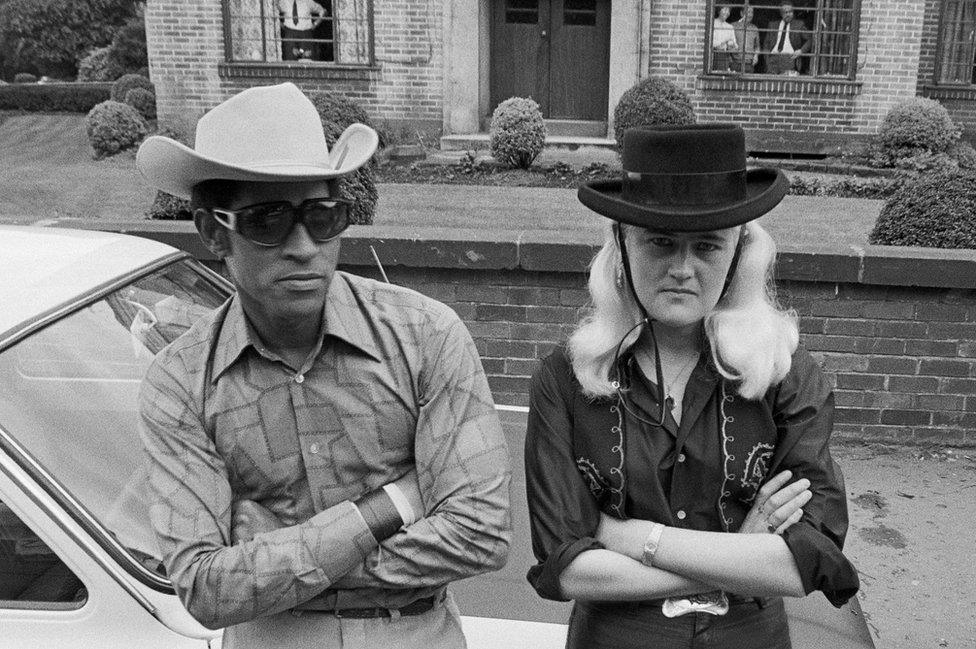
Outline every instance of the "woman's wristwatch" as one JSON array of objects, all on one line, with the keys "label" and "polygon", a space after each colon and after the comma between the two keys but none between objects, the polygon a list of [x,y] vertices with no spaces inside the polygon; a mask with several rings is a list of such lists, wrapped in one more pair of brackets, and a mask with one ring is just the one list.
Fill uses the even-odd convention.
[{"label": "woman's wristwatch", "polygon": [[664,525],[656,522],[651,522],[652,527],[644,543],[641,562],[646,566],[651,567],[663,532],[665,527]]}]

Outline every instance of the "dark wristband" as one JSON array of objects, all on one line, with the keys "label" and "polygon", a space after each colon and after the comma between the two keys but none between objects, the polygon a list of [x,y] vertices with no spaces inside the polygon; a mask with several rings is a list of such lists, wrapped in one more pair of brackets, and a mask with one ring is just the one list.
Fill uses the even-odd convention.
[{"label": "dark wristband", "polygon": [[365,520],[368,527],[375,538],[380,542],[394,535],[403,525],[403,521],[393,502],[383,488],[379,488],[362,496],[354,502]]}]

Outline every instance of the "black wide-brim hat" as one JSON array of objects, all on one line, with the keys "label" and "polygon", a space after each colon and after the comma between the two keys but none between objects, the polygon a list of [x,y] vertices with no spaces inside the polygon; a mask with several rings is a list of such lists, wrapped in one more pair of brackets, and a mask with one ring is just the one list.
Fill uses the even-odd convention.
[{"label": "black wide-brim hat", "polygon": [[761,216],[777,205],[788,191],[789,184],[782,171],[771,168],[746,168],[745,134],[741,127],[731,124],[708,124],[703,125],[659,126],[629,129],[624,133],[622,155],[623,173],[621,179],[596,181],[584,184],[578,190],[578,199],[590,209],[616,221],[643,227],[679,232],[716,230],[744,224]]}]

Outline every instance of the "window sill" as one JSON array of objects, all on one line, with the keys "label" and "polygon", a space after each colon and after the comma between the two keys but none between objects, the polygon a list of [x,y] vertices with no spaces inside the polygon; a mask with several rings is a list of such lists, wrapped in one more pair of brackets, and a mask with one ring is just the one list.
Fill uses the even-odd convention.
[{"label": "window sill", "polygon": [[696,84],[698,89],[708,91],[732,91],[748,93],[778,93],[846,96],[858,96],[861,92],[862,83],[843,79],[817,78],[804,76],[786,77],[769,75],[715,74],[699,75]]},{"label": "window sill", "polygon": [[218,73],[221,78],[248,79],[317,79],[369,81],[379,69],[375,66],[361,65],[345,65],[329,63],[268,62],[226,62],[218,64]]},{"label": "window sill", "polygon": [[925,85],[922,90],[923,96],[933,99],[964,100],[972,100],[976,99],[976,86],[968,86],[964,85],[952,86]]}]

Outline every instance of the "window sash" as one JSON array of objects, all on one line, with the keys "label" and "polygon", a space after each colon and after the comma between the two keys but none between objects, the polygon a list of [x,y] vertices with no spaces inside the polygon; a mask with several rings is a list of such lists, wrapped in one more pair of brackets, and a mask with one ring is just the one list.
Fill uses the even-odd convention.
[{"label": "window sash", "polygon": [[225,59],[230,63],[245,62],[288,63],[296,60],[304,64],[368,66],[374,64],[373,21],[373,0],[317,0],[321,5],[333,9],[308,39],[290,32],[282,36],[282,22],[279,18],[278,0],[223,0],[223,9],[225,44]]},{"label": "window sash", "polygon": [[935,72],[935,82],[939,85],[954,85],[969,86],[976,85],[976,0],[946,0],[942,5],[939,27],[939,39]]},{"label": "window sash", "polygon": [[[860,9],[860,0],[816,0],[810,7],[794,6],[795,11],[806,24],[811,40],[811,50],[801,55],[807,62],[803,76],[807,78],[855,79]],[[733,11],[729,25],[734,28],[734,20],[740,19],[750,2],[735,2],[728,0],[711,0],[708,4],[709,11],[708,16],[705,63],[707,72],[713,74],[737,73],[742,70],[722,70],[716,68],[715,62],[718,58],[720,68],[724,57],[713,46],[713,25],[718,12],[723,7],[728,7]],[[746,39],[740,37],[743,32],[742,28],[734,30],[737,49],[731,51],[733,68],[737,57],[750,62],[754,53],[747,47]],[[769,32],[766,24],[759,25],[754,17],[753,23],[759,32],[759,59],[769,53],[764,50]],[[751,5],[753,9],[769,10],[777,7],[765,5]],[[764,72],[757,72],[762,76],[779,76]]]}]

